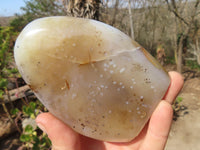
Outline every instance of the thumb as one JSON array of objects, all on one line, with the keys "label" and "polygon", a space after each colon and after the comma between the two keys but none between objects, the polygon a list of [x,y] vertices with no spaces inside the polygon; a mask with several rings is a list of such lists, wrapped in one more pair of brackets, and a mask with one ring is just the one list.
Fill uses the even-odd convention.
[{"label": "thumb", "polygon": [[74,132],[74,131],[65,124],[50,113],[43,113],[39,115],[38,115],[36,119],[36,122],[40,129],[47,133],[51,141],[53,146],[53,150],[78,150],[79,148],[79,134]]}]

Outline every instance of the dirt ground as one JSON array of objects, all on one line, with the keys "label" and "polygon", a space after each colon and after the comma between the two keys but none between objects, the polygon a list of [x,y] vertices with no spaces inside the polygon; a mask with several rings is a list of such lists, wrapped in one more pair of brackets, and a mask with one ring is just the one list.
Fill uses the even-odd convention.
[{"label": "dirt ground", "polygon": [[178,116],[177,120],[173,122],[171,130],[167,144],[166,149],[167,150],[200,150],[200,78],[194,78],[186,81],[183,89],[179,96],[183,98],[182,102],[180,102],[180,111],[178,112]]},{"label": "dirt ground", "polygon": [[[179,95],[182,99],[182,100],[179,104],[179,108],[174,121],[173,122],[169,136],[169,137],[165,150],[200,150],[200,72],[193,71],[189,70],[188,72],[188,68],[185,68],[186,71],[183,71],[183,75],[186,81],[185,80],[184,86],[180,94]],[[167,66],[166,70],[175,70],[174,66]]]}]

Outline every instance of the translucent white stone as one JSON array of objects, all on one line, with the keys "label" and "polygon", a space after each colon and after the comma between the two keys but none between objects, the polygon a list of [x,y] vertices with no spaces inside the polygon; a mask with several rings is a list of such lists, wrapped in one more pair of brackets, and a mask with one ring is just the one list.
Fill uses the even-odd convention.
[{"label": "translucent white stone", "polygon": [[101,140],[113,142],[126,142],[131,140],[138,135],[148,120],[155,108],[166,92],[170,83],[169,76],[148,52],[138,44],[120,31],[106,24],[97,21],[85,19],[66,17],[46,17],[48,18],[37,19],[26,26],[19,36],[16,42],[14,52],[16,63],[23,78],[35,93],[40,100],[48,109],[52,113],[67,124],[73,129],[79,133],[89,137]]}]

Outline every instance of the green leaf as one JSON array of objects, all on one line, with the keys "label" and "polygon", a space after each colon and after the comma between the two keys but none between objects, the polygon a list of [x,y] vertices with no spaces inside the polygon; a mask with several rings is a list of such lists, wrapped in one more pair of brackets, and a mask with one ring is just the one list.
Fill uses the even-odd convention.
[{"label": "green leaf", "polygon": [[29,116],[30,117],[34,115],[34,109],[33,109],[29,106],[23,106],[22,109],[25,115]]},{"label": "green leaf", "polygon": [[41,148],[38,143],[34,143],[32,150],[37,150],[41,149]]},{"label": "green leaf", "polygon": [[36,117],[34,113],[31,113],[30,116],[30,118],[35,119]]},{"label": "green leaf", "polygon": [[178,103],[182,102],[183,98],[181,97],[177,97],[176,100]]},{"label": "green leaf", "polygon": [[4,91],[2,90],[0,90],[0,98],[3,99],[3,97]]},{"label": "green leaf", "polygon": [[34,102],[30,102],[29,104],[30,108],[34,111],[36,108],[36,103]]},{"label": "green leaf", "polygon": [[20,112],[18,108],[13,108],[15,109],[11,109],[11,114],[14,115],[18,115],[16,114]]},{"label": "green leaf", "polygon": [[35,111],[36,116],[40,113],[40,109],[36,108]]},{"label": "green leaf", "polygon": [[18,73],[18,69],[17,68],[13,68],[9,71],[14,74],[17,73]]},{"label": "green leaf", "polygon": [[30,142],[32,138],[31,135],[23,134],[20,136],[20,141],[25,142]]},{"label": "green leaf", "polygon": [[25,128],[25,132],[29,134],[32,134],[34,131],[32,126],[31,125],[27,125]]},{"label": "green leaf", "polygon": [[0,88],[4,89],[4,87],[5,89],[8,83],[7,79],[3,78],[1,79],[0,80]]},{"label": "green leaf", "polygon": [[39,144],[40,142],[40,140],[38,136],[33,136],[33,139],[36,144]]},{"label": "green leaf", "polygon": [[35,136],[37,136],[37,132],[35,130],[32,134]]}]

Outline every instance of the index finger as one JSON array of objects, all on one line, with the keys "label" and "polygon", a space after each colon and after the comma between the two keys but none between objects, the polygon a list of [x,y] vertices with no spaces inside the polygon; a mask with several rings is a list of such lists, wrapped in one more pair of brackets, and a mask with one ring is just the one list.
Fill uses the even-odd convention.
[{"label": "index finger", "polygon": [[169,75],[171,79],[171,82],[167,92],[164,98],[164,100],[165,100],[171,104],[172,104],[174,100],[181,90],[183,86],[183,82],[184,83],[182,75],[177,72],[173,71],[172,71],[168,73],[170,74]]}]

